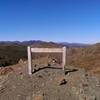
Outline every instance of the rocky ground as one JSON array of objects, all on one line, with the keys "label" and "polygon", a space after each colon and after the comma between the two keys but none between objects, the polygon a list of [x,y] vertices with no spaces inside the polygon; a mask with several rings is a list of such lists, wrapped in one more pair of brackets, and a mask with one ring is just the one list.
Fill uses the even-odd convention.
[{"label": "rocky ground", "polygon": [[[20,63],[16,65],[11,67],[9,73],[5,74],[5,73],[0,76],[0,100],[100,100],[100,77],[93,74],[84,70],[84,69],[75,68],[71,66],[66,66],[65,71],[62,70],[60,65],[58,64],[51,64],[51,61],[48,62],[50,63],[45,63],[43,66],[42,62],[39,63],[40,60],[36,60],[33,65],[36,67],[36,70],[30,77],[27,73],[27,62]],[[38,62],[38,65],[34,64]],[[43,62],[45,60],[44,58]],[[16,68],[17,66],[17,70]]]}]

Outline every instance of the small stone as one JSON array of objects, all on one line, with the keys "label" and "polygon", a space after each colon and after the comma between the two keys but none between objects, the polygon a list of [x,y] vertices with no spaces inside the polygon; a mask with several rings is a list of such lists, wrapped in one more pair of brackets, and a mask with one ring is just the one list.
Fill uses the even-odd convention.
[{"label": "small stone", "polygon": [[12,88],[15,89],[16,89],[16,86],[13,85]]},{"label": "small stone", "polygon": [[38,75],[39,78],[43,78],[43,76],[42,75]]},{"label": "small stone", "polygon": [[49,62],[47,66],[50,67],[51,65]]},{"label": "small stone", "polygon": [[64,76],[62,75],[58,76],[56,76],[54,80],[54,83],[57,85],[63,85],[67,83],[67,82]]},{"label": "small stone", "polygon": [[19,97],[22,96],[18,94],[17,96]]},{"label": "small stone", "polygon": [[97,81],[96,87],[100,87],[100,81]]},{"label": "small stone", "polygon": [[84,87],[88,87],[88,85],[89,84],[85,83],[81,85]]},{"label": "small stone", "polygon": [[63,85],[67,83],[68,82],[64,79],[63,79],[60,84],[61,85]]},{"label": "small stone", "polygon": [[25,63],[24,62],[21,58],[18,63],[21,64]]},{"label": "small stone", "polygon": [[88,74],[86,72],[85,76],[88,77]]}]

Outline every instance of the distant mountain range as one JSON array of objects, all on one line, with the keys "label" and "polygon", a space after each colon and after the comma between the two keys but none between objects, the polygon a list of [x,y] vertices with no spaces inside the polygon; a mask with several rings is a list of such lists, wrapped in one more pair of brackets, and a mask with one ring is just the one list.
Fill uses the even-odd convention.
[{"label": "distant mountain range", "polygon": [[63,46],[74,47],[82,47],[90,45],[89,44],[75,43],[61,42],[55,42],[57,43],[53,42],[48,42],[37,40],[32,40],[28,41],[21,41],[23,42],[17,41],[0,41],[0,46],[4,46],[15,45],[24,45],[25,46],[39,44],[55,44]]},{"label": "distant mountain range", "polygon": [[73,43],[63,42],[58,43],[64,46],[75,47],[83,47],[91,45],[89,44],[77,43]]},{"label": "distant mountain range", "polygon": [[43,41],[36,40],[38,41],[32,40],[28,41],[21,41],[23,42],[17,41],[0,41],[0,45],[25,45],[25,46],[34,44],[35,43],[41,43]]}]

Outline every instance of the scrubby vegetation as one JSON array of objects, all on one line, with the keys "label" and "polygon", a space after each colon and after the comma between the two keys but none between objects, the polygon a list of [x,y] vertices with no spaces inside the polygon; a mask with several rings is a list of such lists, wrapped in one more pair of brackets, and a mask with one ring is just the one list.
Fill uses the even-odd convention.
[{"label": "scrubby vegetation", "polygon": [[27,46],[17,45],[10,45],[8,46],[0,46],[0,67],[3,66],[4,67],[10,65],[12,65],[18,63],[19,60],[22,59],[26,59],[27,58],[26,47]]},{"label": "scrubby vegetation", "polygon": [[[67,58],[66,65],[70,65],[78,67],[85,68],[87,70],[93,70],[91,69],[98,71],[96,72],[100,72],[100,43],[94,45],[83,47],[70,47],[66,46],[67,50]],[[27,45],[15,44],[11,44],[13,45],[0,45],[0,67],[3,66],[5,67],[6,66],[18,63],[19,60],[21,59],[26,60],[27,58]],[[55,59],[59,62],[57,63],[61,63],[61,54],[54,54],[56,53],[50,54],[45,54],[42,53],[38,54],[33,54],[33,59],[40,59],[38,58],[47,56]],[[60,47],[63,45],[59,45],[51,42],[50,43],[44,42],[37,42],[33,43],[32,47],[50,47],[48,48],[55,47]]]},{"label": "scrubby vegetation", "polygon": [[[11,42],[7,41],[9,42],[0,42],[0,67],[3,67],[11,65],[18,63],[19,60],[21,59],[26,60],[27,58],[27,47],[28,45],[32,45],[34,47],[59,47],[59,45],[54,43],[49,42],[51,43],[49,43],[41,41],[30,41],[26,42],[28,41],[24,42],[20,42],[16,41],[15,42]],[[39,55],[35,54],[33,57],[34,57],[34,59],[39,57],[43,57],[48,55],[38,54]]]},{"label": "scrubby vegetation", "polygon": [[83,48],[75,48],[69,49],[69,54],[68,55],[70,56],[66,56],[69,58],[67,58],[68,62],[67,60],[67,65],[70,65],[78,67],[85,68],[87,70],[95,70],[99,72],[100,74],[100,44],[99,43],[94,45],[93,45]]}]

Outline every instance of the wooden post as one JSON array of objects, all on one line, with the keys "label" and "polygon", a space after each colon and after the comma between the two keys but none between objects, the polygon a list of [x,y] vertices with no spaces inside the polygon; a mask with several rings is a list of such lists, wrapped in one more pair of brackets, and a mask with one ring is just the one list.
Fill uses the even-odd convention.
[{"label": "wooden post", "polygon": [[63,47],[63,51],[62,58],[62,64],[63,70],[64,70],[66,63],[66,47]]},{"label": "wooden post", "polygon": [[27,50],[28,54],[28,74],[31,75],[32,73],[32,56],[31,51],[31,47],[28,46]]},{"label": "wooden post", "polygon": [[32,52],[36,53],[39,52],[37,53],[43,52],[48,53],[46,52],[53,53],[62,53],[62,67],[63,71],[66,64],[66,47],[60,48],[32,48],[28,46],[27,48],[28,56],[28,74],[31,75],[32,73]]}]

